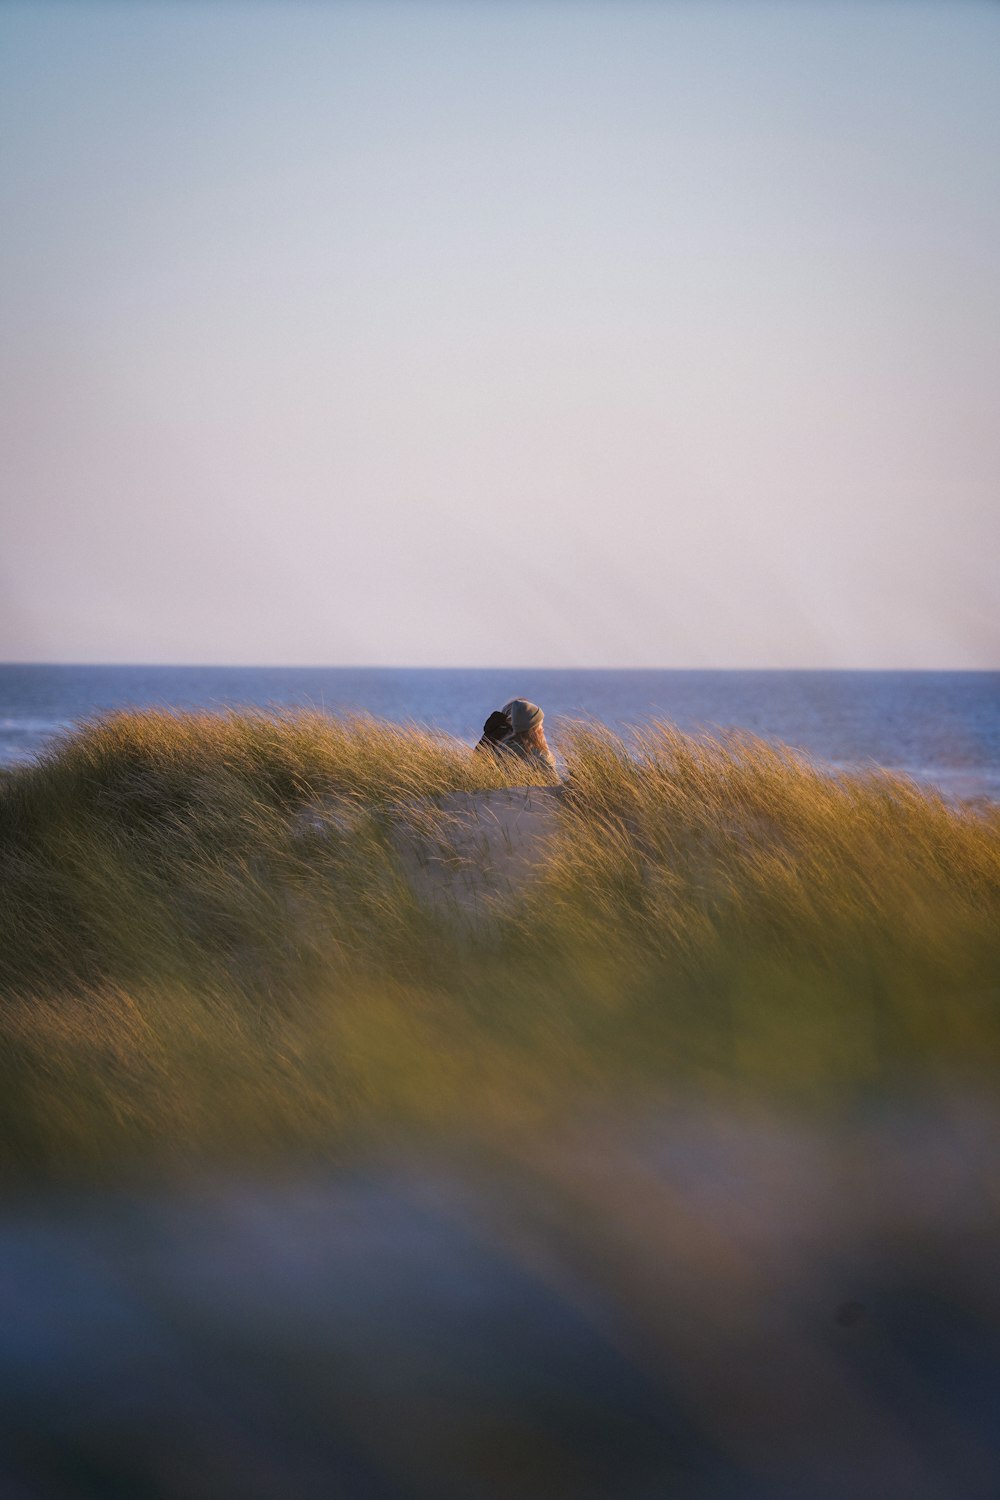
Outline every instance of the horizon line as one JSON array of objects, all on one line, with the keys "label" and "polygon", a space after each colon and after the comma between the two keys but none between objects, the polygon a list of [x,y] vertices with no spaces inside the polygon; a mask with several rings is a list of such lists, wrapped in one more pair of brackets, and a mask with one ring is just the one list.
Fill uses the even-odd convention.
[{"label": "horizon line", "polygon": [[473,672],[575,672],[598,673],[610,672],[761,673],[939,673],[985,675],[1000,673],[1000,665],[987,667],[905,667],[886,665],[858,667],[844,666],[644,666],[634,665],[614,666],[516,665],[449,664],[371,663],[236,662],[214,661],[115,660],[74,661],[49,659],[45,660],[1,660],[0,668],[122,668],[179,670],[272,671],[342,671]]}]

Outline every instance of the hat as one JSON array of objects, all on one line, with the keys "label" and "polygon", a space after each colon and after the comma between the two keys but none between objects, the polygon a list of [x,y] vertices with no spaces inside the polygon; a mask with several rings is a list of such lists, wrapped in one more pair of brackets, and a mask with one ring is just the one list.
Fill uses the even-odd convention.
[{"label": "hat", "polygon": [[510,718],[514,734],[526,732],[542,724],[544,715],[540,707],[522,698],[516,698],[506,705],[504,711]]}]

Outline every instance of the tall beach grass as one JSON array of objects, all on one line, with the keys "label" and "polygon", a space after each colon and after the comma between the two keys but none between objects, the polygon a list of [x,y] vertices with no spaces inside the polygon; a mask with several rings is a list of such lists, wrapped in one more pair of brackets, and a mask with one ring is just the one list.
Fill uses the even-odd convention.
[{"label": "tall beach grass", "polygon": [[131,712],[99,720],[0,782],[0,1164],[6,1173],[97,1173],[338,1149],[383,1132],[520,1128],[693,1088],[778,1093],[812,1109],[914,1087],[992,1085],[1000,1058],[1000,823],[996,811],[956,808],[888,774],[826,775],[799,755],[744,736],[700,740],[654,724],[626,743],[598,725],[564,725],[558,739],[567,770],[553,835],[531,878],[481,922],[460,921],[424,891],[400,851],[415,840],[435,859],[447,845],[450,794],[486,792],[531,779],[523,763],[506,769],[424,729],[316,714]]}]

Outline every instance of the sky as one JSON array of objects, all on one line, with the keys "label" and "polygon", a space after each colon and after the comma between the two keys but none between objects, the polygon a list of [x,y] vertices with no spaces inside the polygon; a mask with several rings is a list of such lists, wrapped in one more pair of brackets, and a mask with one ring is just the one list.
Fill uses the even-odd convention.
[{"label": "sky", "polygon": [[998,668],[997,483],[1000,472],[1000,6],[987,0],[344,0],[5,1],[0,8],[0,660],[23,661],[614,667]]}]

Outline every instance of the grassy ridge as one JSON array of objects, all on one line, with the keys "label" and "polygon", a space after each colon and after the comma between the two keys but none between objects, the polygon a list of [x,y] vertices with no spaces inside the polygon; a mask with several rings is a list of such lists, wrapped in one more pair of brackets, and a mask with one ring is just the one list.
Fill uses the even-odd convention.
[{"label": "grassy ridge", "polygon": [[579,967],[580,982],[605,971],[608,987],[663,1028],[668,1047],[677,1031],[682,1054],[699,1053],[706,1068],[775,1084],[813,1088],[906,1080],[914,1069],[977,1060],[992,1068],[1000,1057],[1000,816],[955,808],[884,772],[833,778],[818,773],[803,757],[744,735],[694,741],[661,724],[639,736],[638,749],[603,731],[580,730],[571,743],[574,774],[562,847],[551,865],[545,900],[558,947]]},{"label": "grassy ridge", "polygon": [[398,857],[401,830],[432,842],[445,820],[437,796],[504,785],[505,772],[439,735],[316,714],[117,714],[72,736],[39,764],[12,771],[0,787],[0,1069],[0,1160],[5,1170],[110,1170],[131,1159],[168,1161],[330,1146],[384,1128],[526,1121],[673,1084],[781,1090],[805,1099],[838,1098],[932,1076],[995,1075],[1000,1055],[1000,824],[996,815],[956,810],[888,775],[825,778],[800,758],[751,739],[692,740],[661,724],[630,747],[600,727],[572,726],[560,740],[570,773],[556,837],[540,874],[495,921],[470,929],[420,898]]}]

